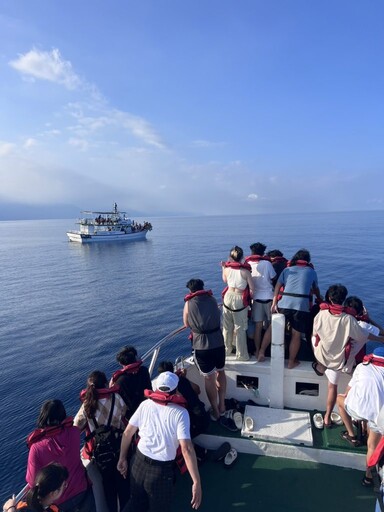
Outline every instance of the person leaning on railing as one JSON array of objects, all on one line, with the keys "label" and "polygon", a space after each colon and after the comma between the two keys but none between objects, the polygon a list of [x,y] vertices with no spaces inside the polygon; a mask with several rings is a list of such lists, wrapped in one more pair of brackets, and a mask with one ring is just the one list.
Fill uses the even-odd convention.
[{"label": "person leaning on railing", "polygon": [[25,501],[16,502],[16,498],[14,496],[5,502],[3,506],[3,512],[14,512],[18,511],[29,512],[58,512],[58,507],[54,504],[61,496],[67,487],[68,472],[66,468],[60,464],[56,463],[52,463],[38,471],[35,481],[35,485],[30,488],[26,495]]}]

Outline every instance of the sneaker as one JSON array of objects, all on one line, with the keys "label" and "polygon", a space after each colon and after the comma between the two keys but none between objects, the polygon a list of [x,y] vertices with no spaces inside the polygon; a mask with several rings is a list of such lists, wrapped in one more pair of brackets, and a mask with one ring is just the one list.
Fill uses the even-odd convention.
[{"label": "sneaker", "polygon": [[228,430],[233,432],[237,432],[238,430],[233,420],[224,416],[220,416],[219,420],[219,424]]},{"label": "sneaker", "polygon": [[237,428],[237,429],[241,430],[243,423],[243,417],[241,413],[233,409],[226,411],[224,414],[225,417],[230,419],[233,420],[234,423]]}]

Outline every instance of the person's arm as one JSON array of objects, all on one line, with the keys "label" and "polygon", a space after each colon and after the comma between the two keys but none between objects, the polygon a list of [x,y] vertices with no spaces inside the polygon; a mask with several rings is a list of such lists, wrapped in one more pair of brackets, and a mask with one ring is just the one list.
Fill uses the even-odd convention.
[{"label": "person's arm", "polygon": [[73,424],[75,426],[81,430],[82,431],[84,430],[87,424],[87,420],[84,409],[84,404],[82,404],[74,419]]},{"label": "person's arm", "polygon": [[37,472],[42,468],[42,464],[39,463],[37,450],[36,448],[37,444],[33,444],[30,449],[28,455],[27,469],[26,476],[26,481],[30,488],[34,487]]},{"label": "person's arm", "polygon": [[117,469],[122,475],[125,479],[127,477],[128,465],[127,457],[129,448],[131,444],[133,436],[136,432],[139,429],[129,423],[126,428],[123,434],[122,439],[120,452],[119,459],[117,465]]},{"label": "person's arm", "polygon": [[282,283],[279,281],[277,281],[277,282],[274,289],[274,295],[271,307],[271,312],[274,313],[278,312],[277,304],[278,300],[278,296]]},{"label": "person's arm", "polygon": [[323,300],[323,298],[321,294],[318,286],[314,282],[312,289],[313,294],[314,294],[319,302],[322,302]]},{"label": "person's arm", "polygon": [[198,509],[201,503],[202,497],[202,493],[200,477],[198,469],[195,451],[191,439],[179,439],[181,449],[185,462],[193,483],[192,486],[192,494],[191,505],[193,509]]},{"label": "person's arm", "polygon": [[183,323],[185,327],[190,327],[188,323],[188,313],[189,309],[188,305],[188,301],[186,301],[184,306],[183,313]]},{"label": "person's arm", "polygon": [[254,284],[251,273],[248,271],[246,271],[246,276],[247,284],[248,284],[251,296],[251,298],[253,298],[254,290]]},{"label": "person's arm", "polygon": [[14,495],[4,503],[3,508],[3,512],[15,512],[16,510],[16,500]]},{"label": "person's arm", "polygon": [[370,333],[368,337],[368,340],[380,342],[384,343],[384,337],[380,336],[377,336],[371,333]]},{"label": "person's arm", "polygon": [[221,263],[222,271],[222,279],[226,284],[227,282],[227,276],[226,271],[225,262],[222,261]]},{"label": "person's arm", "polygon": [[369,323],[375,326],[376,327],[380,330],[380,336],[384,336],[384,329],[381,325],[377,323],[369,317]]}]

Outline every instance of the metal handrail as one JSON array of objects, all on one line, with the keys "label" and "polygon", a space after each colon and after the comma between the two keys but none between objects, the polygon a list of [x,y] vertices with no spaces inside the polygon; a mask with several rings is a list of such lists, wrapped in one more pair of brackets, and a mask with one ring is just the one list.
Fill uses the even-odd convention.
[{"label": "metal handrail", "polygon": [[184,325],[174,330],[165,336],[160,340],[148,351],[140,358],[144,361],[152,355],[152,358],[149,367],[149,374],[152,375],[160,350],[169,340],[173,338],[180,333],[184,331],[184,330],[188,328]]}]

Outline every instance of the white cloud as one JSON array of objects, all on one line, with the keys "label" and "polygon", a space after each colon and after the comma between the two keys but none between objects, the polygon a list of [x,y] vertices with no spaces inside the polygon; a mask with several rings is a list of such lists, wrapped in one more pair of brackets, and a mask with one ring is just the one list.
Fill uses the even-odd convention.
[{"label": "white cloud", "polygon": [[206,140],[198,139],[200,140],[196,140],[192,141],[191,145],[194,147],[201,148],[216,148],[222,146],[226,145],[225,144],[224,142],[214,142]]},{"label": "white cloud", "polygon": [[258,199],[258,195],[254,193],[252,193],[248,195],[247,198],[249,200],[254,201]]},{"label": "white cloud", "polygon": [[37,145],[37,140],[33,138],[30,138],[26,139],[23,145],[24,148],[27,149],[31,148],[32,147]]},{"label": "white cloud", "polygon": [[16,147],[16,145],[12,143],[4,141],[0,141],[0,156],[6,156],[10,154]]},{"label": "white cloud", "polygon": [[69,144],[70,145],[79,149],[83,151],[85,151],[88,149],[89,145],[88,141],[84,139],[78,138],[70,138],[68,142]]},{"label": "white cloud", "polygon": [[73,70],[71,62],[63,60],[58,49],[54,48],[51,52],[41,51],[35,48],[24,54],[20,54],[18,59],[9,62],[10,65],[24,76],[45,80],[60,84],[71,90],[78,88],[82,83],[80,79]]}]

